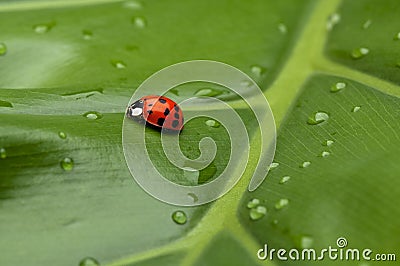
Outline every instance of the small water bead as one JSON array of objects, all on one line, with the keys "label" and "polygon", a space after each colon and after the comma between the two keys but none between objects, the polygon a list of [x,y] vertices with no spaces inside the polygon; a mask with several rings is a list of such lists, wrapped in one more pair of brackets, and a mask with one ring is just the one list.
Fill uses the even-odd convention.
[{"label": "small water bead", "polygon": [[358,59],[362,58],[367,55],[370,51],[369,49],[364,47],[362,47],[354,49],[351,53],[351,57],[354,59]]},{"label": "small water bead", "polygon": [[100,266],[100,264],[95,258],[89,257],[85,257],[87,258],[82,259],[79,264],[79,266]]},{"label": "small water bead", "polygon": [[278,29],[282,34],[286,34],[287,32],[287,26],[283,23],[279,23],[278,25]]},{"label": "small water bead", "polygon": [[305,249],[311,248],[313,246],[314,240],[311,236],[305,235],[304,235],[300,237],[300,248]]},{"label": "small water bead", "polygon": [[357,112],[362,108],[359,106],[355,106],[352,110],[352,112]]},{"label": "small water bead", "polygon": [[302,168],[306,168],[310,166],[311,164],[311,162],[310,161],[306,161],[304,162],[303,162],[301,166]]},{"label": "small water bead", "polygon": [[133,25],[138,28],[145,28],[147,26],[147,22],[144,17],[136,16],[134,17],[133,17],[131,21],[132,21]]},{"label": "small water bead", "polygon": [[2,56],[6,54],[7,52],[7,45],[6,47],[5,43],[0,43],[0,56]]},{"label": "small water bead", "polygon": [[277,162],[272,162],[269,167],[270,170],[273,169],[277,168],[279,165],[279,163]]},{"label": "small water bead", "polygon": [[197,96],[201,96],[214,97],[220,95],[224,93],[223,91],[211,88],[202,88],[198,90],[197,90],[194,95]]},{"label": "small water bead", "polygon": [[204,123],[208,126],[211,127],[216,128],[220,127],[220,123],[218,121],[214,120],[210,120],[212,119],[208,120]]},{"label": "small water bead", "polygon": [[316,125],[326,121],[329,119],[329,115],[325,112],[321,111],[317,111],[319,112],[315,112],[312,116],[311,115],[307,121],[308,124],[312,125]]},{"label": "small water bead", "polygon": [[72,170],[74,166],[74,162],[72,158],[68,157],[67,157],[63,159],[60,163],[61,168],[66,171],[70,171]]},{"label": "small water bead", "polygon": [[266,70],[265,68],[259,65],[252,65],[251,67],[251,71],[255,76],[259,77],[263,75]]},{"label": "small water bead", "polygon": [[289,204],[289,200],[285,198],[284,198],[280,199],[280,200],[276,202],[275,207],[275,209],[279,210],[285,207]]},{"label": "small water bead", "polygon": [[138,1],[128,1],[123,3],[123,7],[130,9],[137,10],[142,8],[142,3]]},{"label": "small water bead", "polygon": [[332,93],[338,92],[345,88],[347,87],[345,86],[347,86],[345,82],[337,82],[336,84],[332,85],[331,89],[330,87],[330,92],[334,92]]},{"label": "small water bead", "polygon": [[93,35],[92,31],[88,30],[83,30],[82,32],[83,38],[84,40],[88,40],[92,39]]},{"label": "small water bead", "polygon": [[372,22],[369,18],[368,20],[364,22],[363,27],[363,29],[368,29],[372,23]]},{"label": "small water bead", "polygon": [[254,198],[250,200],[247,204],[247,208],[251,209],[256,207],[260,204],[260,200],[256,198]]},{"label": "small water bead", "polygon": [[288,182],[291,178],[290,176],[286,176],[282,177],[279,183],[282,184],[284,184]]},{"label": "small water bead", "polygon": [[322,157],[328,157],[330,154],[331,153],[327,151],[323,151],[321,154]]},{"label": "small water bead", "polygon": [[335,142],[332,140],[327,140],[325,143],[326,146],[330,146]]},{"label": "small water bead", "polygon": [[115,68],[120,69],[125,69],[127,66],[123,61],[119,60],[114,60],[112,61],[111,62],[111,63]]},{"label": "small water bead", "polygon": [[53,23],[48,23],[50,24],[38,24],[33,26],[33,30],[37,33],[39,34],[43,34],[49,32],[54,25]]},{"label": "small water bead", "polygon": [[58,131],[58,136],[62,139],[66,139],[67,137],[66,133],[65,133],[61,131],[59,133]]},{"label": "small water bead", "polygon": [[265,206],[258,206],[256,207],[251,209],[249,215],[251,220],[255,221],[260,219],[266,215],[267,214],[267,210]]},{"label": "small water bead", "polygon": [[83,116],[90,120],[97,120],[102,118],[102,114],[98,112],[94,111],[90,111],[85,113],[84,112]]},{"label": "small water bead", "polygon": [[173,221],[177,224],[182,225],[186,223],[187,221],[187,217],[185,212],[178,210],[179,211],[175,211],[172,215],[172,217],[171,215]]},{"label": "small water bead", "polygon": [[7,153],[5,148],[1,147],[3,148],[0,148],[0,157],[1,159],[5,159],[7,157]]},{"label": "small water bead", "polygon": [[340,22],[341,18],[340,14],[336,13],[334,13],[330,16],[329,17],[326,25],[326,29],[329,31],[332,30],[334,26]]}]

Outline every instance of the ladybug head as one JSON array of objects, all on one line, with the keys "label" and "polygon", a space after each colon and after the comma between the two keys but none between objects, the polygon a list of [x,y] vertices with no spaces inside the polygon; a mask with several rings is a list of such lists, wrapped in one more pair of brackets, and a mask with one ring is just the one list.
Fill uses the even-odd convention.
[{"label": "ladybug head", "polygon": [[143,100],[138,100],[129,106],[126,113],[127,117],[137,120],[135,119],[142,119],[143,117],[142,112],[143,114]]}]

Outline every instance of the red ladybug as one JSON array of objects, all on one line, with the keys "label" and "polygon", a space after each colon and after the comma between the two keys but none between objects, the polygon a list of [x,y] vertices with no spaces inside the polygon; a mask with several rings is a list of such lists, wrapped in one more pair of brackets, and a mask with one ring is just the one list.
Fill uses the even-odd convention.
[{"label": "red ladybug", "polygon": [[182,111],[180,107],[172,100],[164,96],[150,95],[141,98],[129,106],[126,113],[127,117],[140,122],[145,122],[154,127],[158,129],[164,128],[170,131],[181,131],[183,127],[184,120]]}]

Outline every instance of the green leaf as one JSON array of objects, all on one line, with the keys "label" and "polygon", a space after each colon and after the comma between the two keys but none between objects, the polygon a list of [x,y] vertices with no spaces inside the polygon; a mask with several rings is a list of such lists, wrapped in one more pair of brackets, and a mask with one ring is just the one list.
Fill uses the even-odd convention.
[{"label": "green leaf", "polygon": [[[346,237],[349,248],[370,248],[376,253],[394,253],[399,249],[400,211],[397,204],[400,193],[400,162],[398,154],[400,143],[400,87],[399,72],[398,7],[397,0],[377,1],[190,1],[154,1],[60,0],[56,1],[1,1],[0,52],[0,232],[0,265],[78,265],[85,257],[93,257],[103,265],[288,265],[289,261],[259,261],[256,252],[266,244],[271,248],[336,247],[337,237]],[[201,83],[175,88],[167,96],[180,100],[196,95],[207,94],[225,101],[236,110],[244,122],[251,138],[251,159],[242,178],[232,190],[217,201],[198,207],[176,207],[158,201],[142,190],[129,174],[123,154],[121,134],[125,108],[135,88],[153,73],[173,63],[196,59],[211,59],[231,64],[248,74],[258,83],[269,101],[279,130],[275,161],[280,165],[271,170],[263,184],[254,192],[248,192],[247,188],[256,164],[260,143],[258,126],[248,106],[224,88]],[[171,180],[183,184],[211,182],[223,171],[229,158],[231,143],[221,120],[220,127],[210,127],[204,117],[188,122],[180,137],[181,151],[191,159],[199,156],[198,143],[204,136],[211,136],[219,147],[216,159],[194,179],[172,166],[160,149],[160,132],[147,130],[148,152],[158,170]],[[178,210],[185,211],[188,220],[183,224],[175,223],[171,215]],[[354,59],[354,49],[368,48],[368,53]],[[346,265],[359,265],[359,261],[347,261]],[[338,263],[325,258],[324,265]],[[90,119],[85,115],[89,112],[97,114]],[[198,105],[191,112],[202,110]],[[304,266],[313,262],[303,261]],[[315,116],[316,112],[327,114]]]}]

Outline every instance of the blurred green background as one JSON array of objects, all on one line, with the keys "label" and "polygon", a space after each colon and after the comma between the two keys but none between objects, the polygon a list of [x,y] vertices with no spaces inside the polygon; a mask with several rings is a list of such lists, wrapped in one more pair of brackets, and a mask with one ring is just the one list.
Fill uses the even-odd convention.
[{"label": "blurred green background", "polygon": [[[356,261],[261,261],[257,259],[257,250],[267,243],[270,248],[314,248],[318,250],[336,245],[336,238],[345,237],[349,248],[370,248],[375,253],[397,253],[400,247],[400,155],[400,4],[397,0],[319,1],[292,0],[148,1],[76,0],[37,1],[0,1],[0,265],[311,265],[398,265],[398,262]],[[265,181],[254,193],[246,190],[257,161],[251,160],[240,182],[227,194],[215,202],[192,208],[171,206],[152,198],[137,185],[127,169],[122,150],[121,128],[126,106],[136,87],[153,73],[171,64],[193,59],[210,59],[233,65],[252,77],[261,87],[273,110],[278,130],[278,139],[275,160]],[[220,152],[206,172],[200,174],[199,182],[206,182],[222,172],[229,157],[229,140],[223,127],[209,127],[202,118],[187,124],[181,135],[181,149],[187,156],[198,156],[197,143],[204,136],[215,137]],[[242,101],[216,87],[210,95],[231,103],[242,117],[251,136],[252,159],[256,158],[259,141],[253,115]],[[163,154],[158,153],[159,132],[149,131],[151,157],[167,176],[181,180],[185,175],[166,164]],[[177,89],[169,95],[178,101],[195,94],[203,87],[199,86],[191,89]],[[171,216],[181,210],[186,218]]]}]

